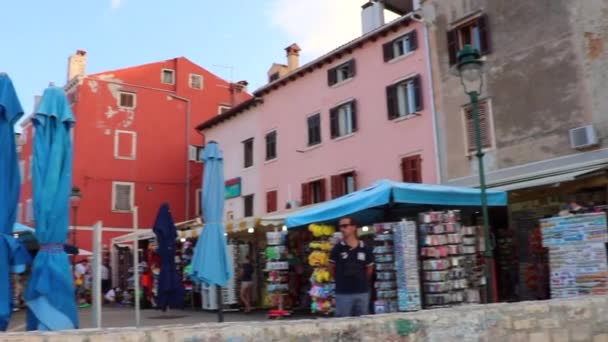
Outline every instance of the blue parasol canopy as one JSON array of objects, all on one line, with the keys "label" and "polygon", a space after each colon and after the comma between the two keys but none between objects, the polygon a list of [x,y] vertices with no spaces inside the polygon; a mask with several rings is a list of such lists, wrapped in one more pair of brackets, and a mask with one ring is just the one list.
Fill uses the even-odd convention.
[{"label": "blue parasol canopy", "polygon": [[12,313],[12,294],[10,274],[11,269],[19,273],[24,270],[24,266],[29,260],[29,255],[23,246],[14,239],[12,230],[16,219],[21,182],[19,168],[14,126],[24,113],[18,99],[11,79],[4,73],[0,73],[0,179],[2,183],[0,194],[0,331],[6,330]]},{"label": "blue parasol canopy", "polygon": [[157,294],[157,308],[164,311],[168,308],[183,308],[184,304],[184,287],[182,281],[177,272],[175,261],[175,241],[177,237],[177,233],[168,203],[163,203],[159,209],[153,228],[153,230],[157,238],[158,246],[157,252],[161,260]]},{"label": "blue parasol canopy", "polygon": [[68,234],[69,216],[69,198],[71,189],[72,167],[72,142],[69,134],[75,122],[72,111],[62,88],[49,86],[44,92],[37,112],[32,120],[35,130],[33,160],[33,180],[34,214],[36,225],[36,235],[41,247],[34,260],[32,271],[25,293],[25,297],[28,308],[27,330],[53,330],[73,329],[79,326],[73,279],[68,257],[64,251],[64,243]]}]

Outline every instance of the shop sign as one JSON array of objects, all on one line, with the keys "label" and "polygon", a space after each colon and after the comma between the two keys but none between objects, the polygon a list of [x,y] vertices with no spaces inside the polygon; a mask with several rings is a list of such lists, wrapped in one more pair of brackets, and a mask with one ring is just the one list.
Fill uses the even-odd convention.
[{"label": "shop sign", "polygon": [[235,178],[231,179],[225,181],[225,199],[229,199],[241,196],[241,180],[240,176]]}]

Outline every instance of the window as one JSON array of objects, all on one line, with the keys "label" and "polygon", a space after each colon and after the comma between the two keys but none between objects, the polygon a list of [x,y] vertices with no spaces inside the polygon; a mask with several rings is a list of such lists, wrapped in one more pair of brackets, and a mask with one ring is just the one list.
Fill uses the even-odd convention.
[{"label": "window", "polygon": [[356,101],[352,101],[341,105],[330,110],[330,121],[331,135],[332,139],[350,134],[357,131],[356,108]]},{"label": "window", "polygon": [[384,61],[386,62],[407,54],[417,49],[417,31],[413,30],[407,34],[391,41],[387,43],[383,44],[383,53]]},{"label": "window", "polygon": [[244,203],[244,216],[247,217],[252,217],[254,213],[254,195],[252,194],[243,197]]},{"label": "window", "polygon": [[243,142],[244,154],[244,168],[247,168],[253,166],[253,144],[254,140],[255,139],[251,138]]},{"label": "window", "polygon": [[276,158],[277,156],[277,132],[273,131],[265,135],[266,149],[266,160],[271,160]]},{"label": "window", "polygon": [[421,81],[421,77],[418,75],[414,77],[397,83],[386,88],[387,96],[388,116],[390,120],[397,118],[413,114],[422,110],[423,108]]},{"label": "window", "polygon": [[136,132],[130,131],[115,130],[114,141],[114,159],[119,159],[136,160]]},{"label": "window", "polygon": [[163,69],[161,73],[161,81],[163,84],[167,84],[171,85],[175,84],[175,71],[171,69]]},{"label": "window", "polygon": [[33,207],[32,199],[28,199],[27,201],[26,199],[26,217],[25,219],[26,223],[30,223],[33,222],[34,218]]},{"label": "window", "polygon": [[[481,136],[482,148],[492,148],[492,131],[490,119],[490,108],[488,100],[479,101],[478,108],[479,120]],[[465,122],[467,151],[469,153],[474,152],[476,149],[475,130],[474,125],[472,109],[470,105],[464,106],[464,118]]]},{"label": "window", "polygon": [[278,210],[278,204],[277,202],[278,192],[279,191],[275,190],[274,191],[270,191],[266,193],[266,213],[270,213],[274,212]]},{"label": "window", "polygon": [[191,145],[189,147],[189,160],[192,161],[202,162],[203,160],[202,156],[204,148],[203,146]]},{"label": "window", "polygon": [[127,212],[131,211],[134,205],[134,183],[126,182],[112,182],[112,211]]},{"label": "window", "polygon": [[279,79],[280,77],[279,71],[274,73],[269,76],[269,82],[272,82]]},{"label": "window", "polygon": [[315,145],[320,144],[322,140],[321,137],[321,114],[315,114],[307,118],[308,134],[308,145],[311,146]]},{"label": "window", "polygon": [[331,86],[338,83],[342,82],[355,76],[355,60],[351,58],[351,60],[336,67],[328,70],[328,85]]},{"label": "window", "polygon": [[488,19],[487,15],[484,14],[480,16],[455,27],[451,30],[447,32],[447,40],[449,59],[449,64],[454,66],[457,62],[457,54],[464,46],[468,44],[479,50],[482,55],[490,54],[491,50]]},{"label": "window", "polygon": [[321,179],[311,182],[302,184],[302,205],[306,205],[323,202],[326,198],[326,179]]},{"label": "window", "polygon": [[127,92],[119,92],[119,106],[123,108],[130,109],[135,108],[136,102],[136,95],[135,93]]},{"label": "window", "polygon": [[401,159],[401,167],[403,182],[412,183],[422,183],[422,160],[420,155],[416,155],[412,156],[408,156]]},{"label": "window", "polygon": [[189,77],[189,86],[194,89],[202,90],[203,88],[203,78],[201,75],[195,74],[190,74]]},{"label": "window", "polygon": [[346,173],[337,175],[331,177],[331,194],[334,199],[353,192],[356,191],[356,171]]},{"label": "window", "polygon": [[19,166],[20,178],[21,184],[24,184],[25,176],[25,161],[21,160],[20,162],[19,160]]},{"label": "window", "polygon": [[198,188],[200,189],[196,189],[195,194],[195,215],[200,217],[201,215],[202,217],[202,209],[201,205],[202,201],[201,195],[202,197],[202,189]]},{"label": "window", "polygon": [[218,108],[218,115],[220,115],[230,110],[232,108],[229,106],[223,105],[219,105]]}]

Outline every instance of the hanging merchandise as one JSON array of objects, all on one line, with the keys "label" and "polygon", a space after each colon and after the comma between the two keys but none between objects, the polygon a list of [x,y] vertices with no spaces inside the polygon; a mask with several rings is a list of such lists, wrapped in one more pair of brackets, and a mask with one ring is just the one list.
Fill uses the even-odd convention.
[{"label": "hanging merchandise", "polygon": [[[416,223],[412,221],[402,221],[394,224],[393,230],[394,238],[394,249],[396,272],[396,279],[398,299],[398,311],[415,311],[421,309],[420,278],[418,251],[418,244],[416,230]],[[448,275],[443,275],[444,278]]]},{"label": "hanging merchandise", "polygon": [[603,295],[608,294],[608,270],[606,248],[606,242],[608,238],[606,216],[603,212],[571,216],[548,218],[541,221],[543,246],[549,248],[551,298],[566,298],[587,295]]},{"label": "hanging merchandise", "polygon": [[266,260],[266,271],[267,276],[266,283],[266,290],[272,299],[272,308],[268,313],[269,318],[279,318],[289,316],[290,312],[285,307],[285,297],[289,292],[288,278],[289,264],[287,260],[287,251],[285,247],[286,232],[275,231],[266,233],[267,241],[267,246],[264,252]]},{"label": "hanging merchandise", "polygon": [[475,278],[478,271],[477,262],[477,240],[473,235],[476,230],[470,227],[462,228],[460,224],[460,210],[450,210],[442,212],[428,212],[419,214],[420,228],[420,254],[422,258],[422,275],[425,307],[430,308],[458,304],[465,302],[479,302],[479,289],[469,282]]},{"label": "hanging merchandise", "polygon": [[377,314],[389,313],[398,311],[397,302],[397,290],[395,268],[393,234],[393,223],[379,223],[374,225],[374,232],[375,232],[373,253],[376,267],[379,271],[376,274],[376,280],[374,286],[376,293],[376,299],[374,303],[374,312]]},{"label": "hanging merchandise", "polygon": [[311,251],[308,257],[308,264],[314,268],[310,280],[311,286],[309,292],[311,299],[311,312],[327,315],[331,314],[334,310],[335,304],[335,284],[328,269],[330,252],[336,242],[335,229],[333,226],[312,224],[308,228],[314,237],[313,241],[308,244]]}]

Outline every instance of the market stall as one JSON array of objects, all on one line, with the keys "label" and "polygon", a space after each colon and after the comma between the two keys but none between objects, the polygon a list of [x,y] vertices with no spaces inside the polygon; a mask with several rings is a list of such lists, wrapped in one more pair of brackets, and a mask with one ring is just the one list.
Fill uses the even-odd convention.
[{"label": "market stall", "polygon": [[[351,216],[367,231],[373,224],[373,239],[376,267],[373,298],[375,312],[411,311],[426,308],[488,301],[483,295],[482,287],[487,286],[483,271],[485,260],[482,256],[485,239],[477,221],[479,217],[478,211],[481,204],[480,191],[475,189],[423,184],[400,183],[382,180],[369,187],[339,198],[287,216],[284,222],[290,231],[316,224],[334,224],[342,217]],[[504,207],[507,203],[507,193],[496,191],[487,191],[487,204],[492,207]]]}]

